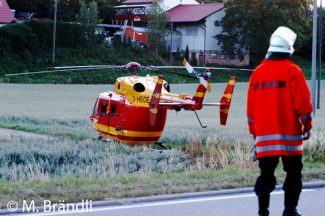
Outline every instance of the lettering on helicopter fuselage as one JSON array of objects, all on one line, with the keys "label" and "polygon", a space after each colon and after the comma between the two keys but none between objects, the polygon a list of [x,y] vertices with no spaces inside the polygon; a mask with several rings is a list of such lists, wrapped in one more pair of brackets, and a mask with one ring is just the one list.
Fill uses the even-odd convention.
[{"label": "lettering on helicopter fuselage", "polygon": [[150,101],[150,97],[146,96],[132,96],[132,103],[137,103],[135,102],[140,103],[149,103]]}]

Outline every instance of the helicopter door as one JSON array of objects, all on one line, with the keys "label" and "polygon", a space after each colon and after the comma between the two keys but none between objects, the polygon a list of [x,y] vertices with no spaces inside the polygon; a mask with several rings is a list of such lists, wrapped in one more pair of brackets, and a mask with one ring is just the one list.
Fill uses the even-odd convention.
[{"label": "helicopter door", "polygon": [[109,120],[110,106],[109,101],[104,100],[100,100],[99,102],[99,106],[97,107],[99,107],[98,111],[99,117],[99,122],[100,124],[108,126],[109,124]]}]

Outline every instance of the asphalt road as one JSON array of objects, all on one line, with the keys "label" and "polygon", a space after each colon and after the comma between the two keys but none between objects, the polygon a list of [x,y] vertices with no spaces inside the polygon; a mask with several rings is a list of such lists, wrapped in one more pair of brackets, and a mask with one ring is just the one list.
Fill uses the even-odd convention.
[{"label": "asphalt road", "polygon": [[[85,216],[234,216],[238,215],[243,216],[250,216],[257,215],[257,199],[254,193],[250,192],[244,193],[242,192],[237,194],[198,197],[175,199],[171,200],[147,202],[132,204],[116,205],[105,207],[93,207],[91,211],[83,212],[53,213],[23,214],[24,216],[29,215],[37,216],[50,215]],[[304,216],[325,216],[325,189],[323,186],[322,188],[304,189],[302,193],[298,209],[302,214]],[[283,207],[283,192],[280,190],[272,193],[270,206],[271,216],[278,216],[282,215]]]}]

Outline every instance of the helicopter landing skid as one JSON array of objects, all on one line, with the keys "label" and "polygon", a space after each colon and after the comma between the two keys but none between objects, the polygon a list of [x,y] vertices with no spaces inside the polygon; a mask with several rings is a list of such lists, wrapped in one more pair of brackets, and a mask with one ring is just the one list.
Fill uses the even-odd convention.
[{"label": "helicopter landing skid", "polygon": [[166,150],[171,149],[169,148],[164,145],[163,144],[161,141],[157,141],[155,144],[164,150]]}]

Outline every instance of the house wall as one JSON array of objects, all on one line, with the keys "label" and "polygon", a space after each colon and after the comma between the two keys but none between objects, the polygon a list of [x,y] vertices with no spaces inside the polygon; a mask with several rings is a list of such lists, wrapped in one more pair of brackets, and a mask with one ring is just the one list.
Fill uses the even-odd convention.
[{"label": "house wall", "polygon": [[217,26],[215,24],[216,21],[220,23],[221,23],[222,19],[223,18],[225,14],[225,10],[223,9],[211,15],[206,18],[206,24],[205,22],[206,28],[206,51],[209,50],[221,50],[221,45],[217,43],[219,42],[214,37],[222,32],[222,28],[221,25]]},{"label": "house wall", "polygon": [[[223,9],[211,15],[206,18],[205,22],[197,23],[174,23],[175,27],[173,33],[173,52],[181,52],[185,53],[186,47],[188,45],[190,53],[195,52],[200,65],[204,65],[204,59],[206,63],[224,65],[229,65],[244,66],[249,65],[249,55],[246,55],[242,61],[236,56],[231,57],[227,56],[222,52],[221,45],[214,37],[222,32],[221,21],[225,14],[224,9]],[[166,40],[167,44],[166,45],[169,50],[170,46],[170,35]],[[205,58],[204,55],[204,35],[206,32],[205,47]]]},{"label": "house wall", "polygon": [[[180,32],[182,36],[181,44],[180,46],[180,50],[185,51],[187,45],[190,50],[190,52],[194,51],[198,53],[201,51],[204,52],[204,41],[205,43],[205,51],[211,50],[215,51],[216,50],[221,50],[221,46],[217,43],[219,42],[213,37],[220,34],[222,30],[221,26],[215,26],[216,19],[219,23],[224,15],[224,10],[220,10],[206,18],[205,25],[204,27],[203,23],[196,23],[184,24],[186,23],[179,24],[175,23],[176,31]],[[204,40],[204,36],[206,33],[206,40]]]}]

